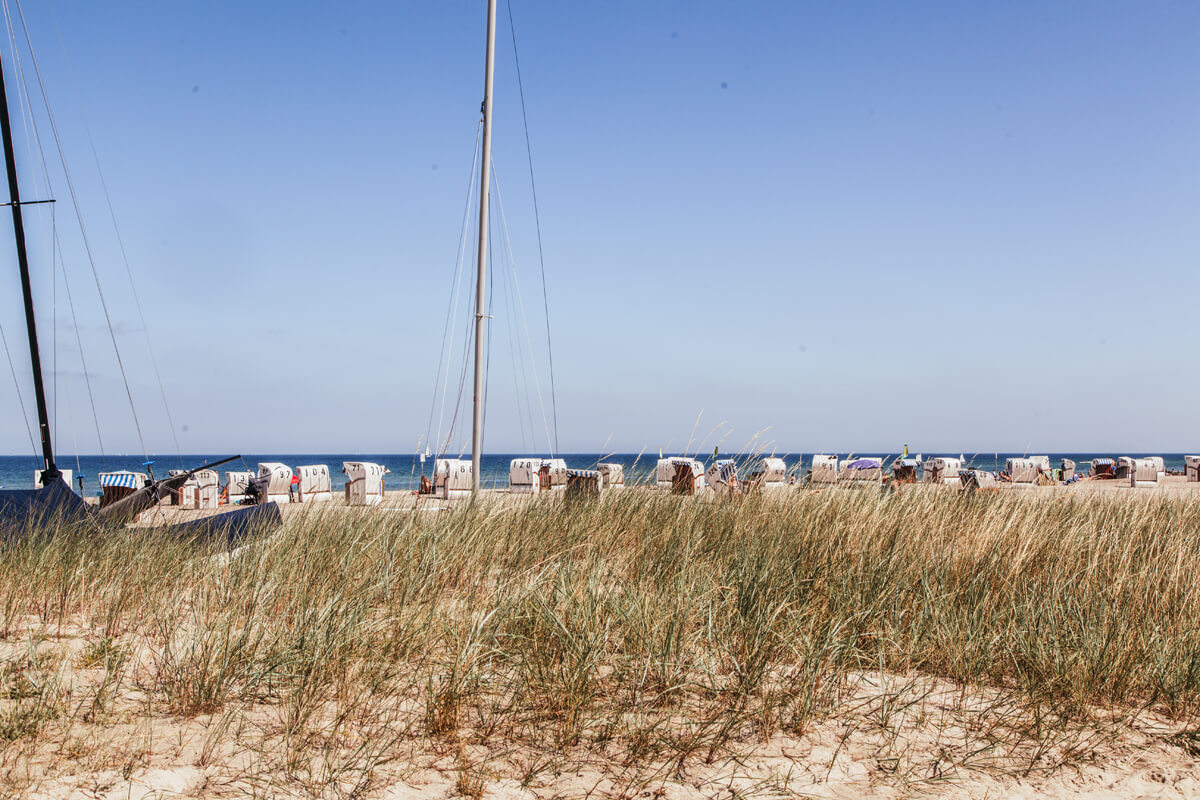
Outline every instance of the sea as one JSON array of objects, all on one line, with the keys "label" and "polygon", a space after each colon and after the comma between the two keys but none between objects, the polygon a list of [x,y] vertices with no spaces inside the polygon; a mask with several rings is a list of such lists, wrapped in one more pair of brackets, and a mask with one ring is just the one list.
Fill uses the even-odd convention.
[{"label": "sea", "polygon": [[[412,454],[345,454],[248,454],[217,468],[224,484],[226,471],[256,471],[259,462],[279,462],[293,467],[318,464],[329,465],[333,491],[342,491],[345,481],[341,465],[347,461],[369,461],[382,464],[391,471],[385,478],[386,489],[416,490],[422,474],[432,477],[433,457],[423,463]],[[140,455],[59,455],[59,469],[73,471],[72,488],[79,493],[81,476],[84,497],[99,494],[98,473],[120,470],[145,472],[147,458]],[[653,479],[658,453],[582,453],[560,454],[570,468],[593,469],[599,461],[623,463],[628,486]],[[34,475],[41,467],[41,460],[32,456],[0,456],[0,489],[29,489],[34,487]],[[1043,451],[1035,454],[1050,456],[1052,467],[1058,467],[1061,458],[1071,459],[1084,469],[1092,459],[1101,457],[1162,455],[1168,469],[1184,472],[1184,454],[1133,453],[1047,453]],[[191,469],[226,458],[228,454],[151,455],[153,469],[157,477],[165,477],[170,469]],[[508,472],[511,459],[538,454],[490,454],[482,457],[482,482],[485,488],[505,488],[508,484]],[[1006,458],[1022,456],[1026,453],[962,453],[970,467],[990,471],[1003,470]],[[811,453],[773,453],[787,462],[789,470],[802,476],[811,466]],[[898,453],[856,452],[855,457],[878,456],[888,465]],[[749,455],[720,453],[720,458],[735,458],[751,467],[755,458]],[[711,452],[691,455],[706,463],[713,459]],[[956,456],[960,453],[930,452],[923,456]],[[843,458],[852,454],[840,453]]]}]

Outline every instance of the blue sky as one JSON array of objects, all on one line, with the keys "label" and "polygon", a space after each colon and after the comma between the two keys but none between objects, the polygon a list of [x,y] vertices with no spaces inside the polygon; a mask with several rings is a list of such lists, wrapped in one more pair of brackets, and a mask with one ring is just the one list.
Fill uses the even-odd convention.
[{"label": "blue sky", "polygon": [[[1200,265],[1200,6],[1182,3],[1016,3],[990,8],[958,3],[559,3],[513,0],[538,186],[555,354],[560,450],[675,449],[718,426],[729,450],[758,435],[784,449],[1047,450],[1185,450],[1200,447],[1191,399],[1200,391],[1191,327]],[[58,3],[49,3],[25,0],[24,10],[71,170],[148,450],[196,452],[411,451],[426,433],[465,203],[482,86],[484,3]],[[537,251],[510,34],[502,0],[497,55],[494,157],[541,382],[548,382]],[[107,451],[140,449],[60,169],[50,166],[56,216]],[[487,446],[492,452],[546,449],[519,421],[509,337],[526,335],[496,299]],[[98,451],[59,280],[57,430],[60,451]],[[177,429],[171,436],[83,122],[95,140]],[[48,212],[28,212],[44,348],[53,349]],[[1,255],[13,282],[0,311],[28,408],[32,409],[12,248]],[[0,392],[0,453],[30,452],[10,378]],[[17,141],[25,197],[48,193],[24,141]]]}]

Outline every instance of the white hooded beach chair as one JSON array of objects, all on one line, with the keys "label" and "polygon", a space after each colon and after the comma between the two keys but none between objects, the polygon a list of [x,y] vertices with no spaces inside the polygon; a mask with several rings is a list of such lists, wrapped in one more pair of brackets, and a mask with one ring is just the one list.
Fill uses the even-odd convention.
[{"label": "white hooded beach chair", "polygon": [[226,502],[231,505],[235,505],[244,500],[251,500],[246,494],[251,481],[256,477],[254,472],[247,471],[230,471],[225,473],[226,477],[225,489],[226,495]]},{"label": "white hooded beach chair", "polygon": [[[61,479],[66,483],[68,487],[72,487],[73,473],[72,469],[60,469]],[[34,488],[39,489],[44,488],[42,477],[42,470],[34,470]]]},{"label": "white hooded beach chair", "polygon": [[787,488],[787,468],[786,463],[783,459],[775,457],[764,457],[756,470],[750,472],[749,476],[745,483],[747,489],[752,489],[756,491],[771,491]]},{"label": "white hooded beach chair", "polygon": [[148,479],[148,474],[128,471],[100,472],[98,477],[101,490],[100,507],[105,507],[126,497],[145,486]]},{"label": "white hooded beach chair", "polygon": [[368,506],[383,502],[385,490],[384,475],[391,471],[386,467],[376,462],[343,462],[342,472],[346,475],[345,494],[347,506]]},{"label": "white hooded beach chair", "polygon": [[1185,455],[1184,457],[1186,478],[1187,482],[1200,482],[1200,455]]},{"label": "white hooded beach chair", "polygon": [[702,493],[707,488],[703,463],[688,457],[671,457],[658,460],[656,467],[656,486],[660,489],[669,489],[672,493],[689,495]]},{"label": "white hooded beach chair", "polygon": [[195,487],[195,509],[215,509],[219,507],[220,490],[219,475],[215,470],[198,470],[192,477]]},{"label": "white hooded beach chair", "polygon": [[[185,481],[179,488],[171,493],[169,504],[182,508],[195,509],[197,506],[196,487],[196,480],[194,475]],[[173,477],[184,474],[185,470],[172,469],[168,471],[168,475]]]},{"label": "white hooded beach chair", "polygon": [[550,484],[550,489],[556,491],[562,491],[566,489],[568,478],[568,468],[564,459],[558,458],[542,459],[541,475],[544,477],[548,475]]},{"label": "white hooded beach chair", "polygon": [[1038,476],[1042,469],[1039,460],[1032,458],[1023,457],[1019,458],[1007,458],[1005,469],[1009,473],[1011,482],[1013,486],[1031,487],[1037,484]]},{"label": "white hooded beach chair", "polygon": [[511,460],[509,472],[509,489],[511,494],[537,494],[541,489],[541,483],[539,473],[542,463],[542,458],[525,457]]},{"label": "white hooded beach chair", "polygon": [[567,500],[588,499],[596,499],[601,497],[604,491],[603,474],[598,470],[568,469],[566,475],[567,481],[565,489],[565,496]]},{"label": "white hooded beach chair", "polygon": [[598,463],[598,470],[601,475],[604,490],[613,489],[621,489],[625,488],[625,479],[623,465],[621,464],[609,462]]},{"label": "white hooded beach chair", "polygon": [[816,454],[812,456],[812,464],[809,479],[811,483],[836,483],[838,478],[838,459],[836,455]]},{"label": "white hooded beach chair", "polygon": [[883,477],[882,458],[874,457],[857,457],[842,460],[839,464],[839,480],[844,483],[853,484],[881,484]]},{"label": "white hooded beach chair", "polygon": [[954,457],[934,457],[923,460],[923,476],[926,483],[942,485],[961,486],[960,472],[963,468],[962,460]]},{"label": "white hooded beach chair", "polygon": [[258,466],[258,479],[267,479],[265,502],[273,502],[281,504],[290,503],[291,480],[293,476],[292,469],[287,465],[277,462],[260,462]]},{"label": "white hooded beach chair", "polygon": [[718,495],[725,495],[740,491],[736,461],[732,459],[718,459],[709,466],[704,475],[705,482],[709,489]]},{"label": "white hooded beach chair", "polygon": [[524,457],[510,461],[509,480],[511,494],[536,494],[543,491],[565,490],[567,482],[567,467],[563,459],[552,459],[536,457]]},{"label": "white hooded beach chair", "polygon": [[1118,480],[1133,481],[1136,470],[1136,459],[1132,457],[1124,456],[1116,458],[1115,465],[1115,475]]},{"label": "white hooded beach chair", "polygon": [[437,459],[435,466],[434,494],[444,499],[449,499],[470,496],[473,488],[472,471],[472,464],[471,460],[453,459]]},{"label": "white hooded beach chair", "polygon": [[923,461],[919,455],[914,457],[900,457],[893,461],[892,466],[892,477],[895,482],[911,484],[917,482],[918,478],[918,472]]},{"label": "white hooded beach chair", "polygon": [[961,486],[964,490],[989,489],[996,487],[997,483],[996,479],[992,472],[981,470],[971,470],[965,469],[959,471],[958,478]]},{"label": "white hooded beach chair", "polygon": [[300,480],[298,501],[303,502],[325,502],[332,499],[330,470],[326,464],[313,465],[297,466],[297,473]]},{"label": "white hooded beach chair", "polygon": [[1138,458],[1133,460],[1131,480],[1131,487],[1140,488],[1154,488],[1158,486],[1160,476],[1159,461],[1154,458]]}]

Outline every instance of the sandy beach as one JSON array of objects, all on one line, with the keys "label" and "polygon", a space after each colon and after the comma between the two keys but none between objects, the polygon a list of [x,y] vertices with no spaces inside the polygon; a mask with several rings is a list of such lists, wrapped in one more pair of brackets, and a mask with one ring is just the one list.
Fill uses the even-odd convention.
[{"label": "sandy beach", "polygon": [[[103,723],[80,716],[61,740],[36,747],[6,747],[0,769],[6,797],[34,800],[158,800],[167,798],[306,797],[356,797],[398,800],[468,797],[492,800],[548,800],[552,798],[829,798],[1075,798],[1126,800],[1130,798],[1188,798],[1200,795],[1200,744],[1178,724],[1148,711],[1117,708],[1097,709],[1093,726],[1064,731],[1052,745],[1041,749],[1005,723],[1005,702],[987,690],[914,675],[867,673],[855,676],[827,718],[796,735],[775,734],[764,740],[735,742],[736,755],[623,766],[621,753],[577,752],[570,759],[517,745],[502,750],[464,743],[388,745],[365,776],[359,770],[357,759],[370,741],[316,744],[295,763],[283,707],[273,703],[233,705],[219,713],[190,716],[146,712],[142,684],[151,682],[155,655],[149,650],[139,652],[140,667],[113,694]],[[66,655],[60,680],[71,683],[77,702],[85,705],[102,688],[104,667],[85,664],[86,631],[63,630],[37,647],[40,656]],[[7,662],[30,655],[29,646],[9,640],[0,646],[0,656]],[[289,787],[275,785],[284,772],[295,776]],[[549,768],[530,779],[530,767]]]},{"label": "sandy beach", "polygon": [[[1189,482],[1182,476],[1165,476],[1155,488],[1132,488],[1127,481],[1109,480],[1082,480],[1071,485],[1019,486],[1003,483],[979,491],[983,494],[999,493],[1032,499],[1105,497],[1140,502],[1162,499],[1200,499],[1200,482]],[[278,505],[285,521],[317,515],[346,513],[391,514],[410,512],[432,512],[444,510],[468,501],[464,496],[447,500],[406,490],[387,490],[383,502],[373,506],[349,507],[342,495],[336,494],[329,501],[314,503],[285,503]],[[230,506],[201,510],[176,507],[164,502],[154,509],[143,513],[138,525],[168,524],[211,516],[229,510]],[[487,503],[504,505],[561,501],[564,496],[557,491],[533,495],[512,493],[507,489],[485,489],[481,492]],[[805,486],[790,486],[771,493],[783,497],[809,492],[858,492],[878,490],[878,487],[849,484],[810,484]],[[902,484],[894,488],[901,492],[929,492],[945,494],[961,494],[960,487],[924,484]],[[688,499],[696,502],[711,503],[729,500],[709,491]],[[615,492],[665,493],[665,490],[643,486],[631,486]]]},{"label": "sandy beach", "polygon": [[[679,497],[646,487],[611,490],[597,502],[566,503],[565,491],[526,495],[490,490],[475,506],[393,491],[376,507],[347,507],[343,501],[282,505],[283,527],[232,550],[124,531],[69,547],[47,541],[0,563],[0,795],[61,800],[185,797],[533,798],[1060,798],[1193,797],[1200,793],[1200,741],[1187,659],[1195,628],[1192,528],[1200,485],[1171,477],[1155,489],[1131,489],[1110,481],[966,492],[947,486],[785,488],[760,497]],[[165,507],[148,512],[141,526],[220,513]]]}]

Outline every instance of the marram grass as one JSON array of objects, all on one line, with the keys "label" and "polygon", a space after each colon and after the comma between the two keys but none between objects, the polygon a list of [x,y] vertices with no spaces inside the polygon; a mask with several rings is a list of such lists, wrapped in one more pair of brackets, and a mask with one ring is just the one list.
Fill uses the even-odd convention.
[{"label": "marram grass", "polygon": [[[523,762],[528,778],[555,765],[598,757],[629,768],[723,757],[778,733],[796,735],[838,709],[856,675],[922,675],[989,692],[993,721],[1006,708],[1005,732],[1033,742],[1033,762],[1057,733],[1095,718],[1096,709],[1148,709],[1190,725],[1200,707],[1200,502],[1149,498],[976,496],[911,488],[901,493],[827,491],[714,503],[631,490],[581,505],[540,498],[509,504],[489,502],[438,513],[341,510],[292,519],[283,530],[234,550],[173,541],[145,530],[46,533],[9,546],[0,555],[0,747],[5,764],[72,741],[82,726],[115,724],[133,713],[213,718],[201,758],[216,758],[225,741],[246,737],[244,717],[267,708],[275,725],[258,733],[275,779],[353,787],[403,752],[473,747],[541,755]],[[44,645],[75,640],[70,656]],[[459,789],[479,784],[464,766]]]}]

